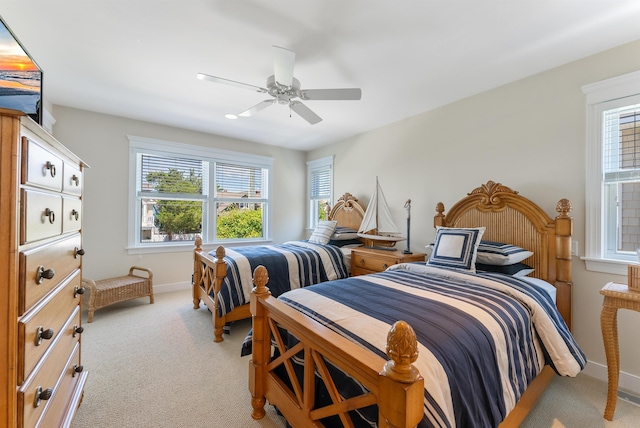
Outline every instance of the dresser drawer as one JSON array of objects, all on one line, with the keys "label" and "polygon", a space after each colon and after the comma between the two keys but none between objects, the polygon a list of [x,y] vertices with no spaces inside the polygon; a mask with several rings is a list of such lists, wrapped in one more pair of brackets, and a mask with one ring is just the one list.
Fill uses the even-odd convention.
[{"label": "dresser drawer", "polygon": [[398,260],[391,257],[377,257],[370,255],[363,256],[359,254],[352,254],[353,266],[357,268],[378,272],[386,270],[390,266],[398,263]]},{"label": "dresser drawer", "polygon": [[22,169],[22,183],[57,191],[62,191],[63,175],[63,171],[64,167],[62,159],[32,140],[23,136],[22,139],[22,146],[23,150],[22,155],[23,162]]},{"label": "dresser drawer", "polygon": [[[55,403],[60,395],[63,402],[67,391],[64,387],[66,378],[73,376],[69,371],[69,365],[79,365],[79,359],[77,352],[79,345],[77,341],[60,341],[55,343],[51,350],[37,366],[24,384],[18,390],[18,427],[33,427],[38,426],[47,427],[56,425],[39,424],[39,420],[46,411],[50,404]],[[49,394],[48,399],[45,394]]]},{"label": "dresser drawer", "polygon": [[21,244],[25,244],[46,238],[56,236],[62,234],[62,224],[63,220],[62,205],[62,196],[54,194],[22,189],[21,210],[22,221],[21,224]]},{"label": "dresser drawer", "polygon": [[[73,277],[62,287],[44,300],[24,317],[19,320],[18,327],[18,383],[22,383],[50,346],[61,339],[59,336],[70,336],[70,332],[64,330],[65,324],[69,322],[73,315],[79,308],[80,296],[74,296],[76,287],[81,287],[81,277],[79,273]],[[79,318],[75,324],[79,325]],[[50,334],[46,340],[46,333]]]},{"label": "dresser drawer", "polygon": [[82,174],[81,170],[76,165],[66,162],[64,163],[63,182],[63,192],[70,194],[81,196],[83,187]]},{"label": "dresser drawer", "polygon": [[63,197],[63,206],[62,210],[63,214],[62,221],[62,232],[65,233],[80,230],[81,226],[81,218],[82,204],[80,198],[67,197]]},{"label": "dresser drawer", "polygon": [[77,345],[66,366],[66,369],[56,389],[56,393],[39,423],[39,427],[43,428],[52,427],[59,427],[63,428],[70,427],[73,418],[82,398],[82,393],[87,375],[80,363],[80,347]]},{"label": "dresser drawer", "polygon": [[[19,315],[21,315],[53,289],[72,272],[81,267],[81,256],[76,256],[76,249],[81,249],[81,235],[77,234],[71,237],[50,244],[20,253],[20,278],[19,301]],[[50,274],[53,269],[53,277],[48,279],[42,275]]]}]

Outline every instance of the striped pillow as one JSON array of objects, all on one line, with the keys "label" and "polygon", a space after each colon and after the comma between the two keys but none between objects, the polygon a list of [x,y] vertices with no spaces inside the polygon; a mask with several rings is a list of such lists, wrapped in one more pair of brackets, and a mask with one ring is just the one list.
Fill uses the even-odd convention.
[{"label": "striped pillow", "polygon": [[455,228],[437,227],[436,232],[436,236],[433,250],[427,262],[427,265],[438,267],[453,269],[464,270],[472,272],[476,271],[475,266],[477,254],[477,249],[486,228],[485,227],[473,228]]},{"label": "striped pillow", "polygon": [[308,241],[312,243],[321,244],[327,244],[335,230],[338,221],[319,221],[311,236]]},{"label": "striped pillow", "polygon": [[533,255],[534,253],[517,246],[498,242],[486,241],[481,241],[478,247],[478,252],[477,259],[478,263],[503,266],[518,263]]}]

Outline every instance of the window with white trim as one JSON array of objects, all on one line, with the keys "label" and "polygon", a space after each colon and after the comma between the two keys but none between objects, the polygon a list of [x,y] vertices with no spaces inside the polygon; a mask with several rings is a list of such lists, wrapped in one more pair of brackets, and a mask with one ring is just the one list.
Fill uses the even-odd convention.
[{"label": "window with white trim", "polygon": [[262,241],[270,240],[269,191],[269,179],[273,162],[272,158],[130,136],[130,176],[129,249],[174,248],[180,246],[192,247],[196,237],[201,236],[204,243]]},{"label": "window with white trim", "polygon": [[631,261],[639,261],[637,252],[640,247],[640,71],[583,87],[583,91],[587,96],[587,129],[586,226],[586,251],[585,258],[587,269],[597,271],[623,275],[627,275],[627,264]]},{"label": "window with white trim", "polygon": [[308,221],[309,229],[314,229],[320,220],[327,220],[327,213],[326,208],[331,204],[333,188],[333,156],[327,157],[307,162],[308,178],[309,210],[309,219]]}]

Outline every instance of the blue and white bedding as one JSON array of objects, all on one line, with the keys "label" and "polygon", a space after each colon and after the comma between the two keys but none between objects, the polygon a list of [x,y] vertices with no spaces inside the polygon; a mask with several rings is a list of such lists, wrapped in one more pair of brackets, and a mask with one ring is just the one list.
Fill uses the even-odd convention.
[{"label": "blue and white bedding", "polygon": [[[424,414],[420,427],[496,427],[513,408],[529,384],[547,363],[562,376],[575,376],[585,367],[586,360],[547,292],[536,284],[502,274],[488,273],[470,274],[422,265],[400,264],[384,272],[321,284],[283,294],[280,299],[336,332],[365,347],[385,358],[387,332],[395,321],[404,320],[414,328],[419,342],[419,358],[414,364],[425,379]],[[375,426],[377,411],[359,412],[360,421],[355,426]],[[338,385],[342,392],[347,385]]]},{"label": "blue and white bedding", "polygon": [[[225,248],[226,255],[224,259],[227,264],[227,275],[223,282],[219,295],[219,306],[218,315],[223,316],[237,307],[249,303],[251,291],[253,287],[253,271],[257,266],[262,265],[268,269],[270,279],[268,285],[272,295],[277,296],[287,291],[330,280],[345,278],[349,275],[343,252],[337,246],[331,245],[316,244],[305,241],[292,241],[277,245],[267,245],[231,248]],[[215,251],[209,253],[215,257]]]}]

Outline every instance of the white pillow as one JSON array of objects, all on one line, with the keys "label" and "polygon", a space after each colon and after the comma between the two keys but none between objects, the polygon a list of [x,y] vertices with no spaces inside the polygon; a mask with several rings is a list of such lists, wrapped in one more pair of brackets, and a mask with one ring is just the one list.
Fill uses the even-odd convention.
[{"label": "white pillow", "polygon": [[471,228],[457,228],[437,227],[436,232],[436,236],[433,250],[427,262],[427,265],[438,267],[476,272],[475,266],[477,254],[477,248],[486,229],[485,227]]},{"label": "white pillow", "polygon": [[515,264],[521,262],[534,254],[534,253],[517,246],[498,242],[486,241],[481,241],[478,247],[477,263],[502,266]]},{"label": "white pillow", "polygon": [[330,220],[332,221],[320,221],[314,230],[308,241],[312,243],[323,244],[327,244],[335,230],[337,223],[337,221]]}]

